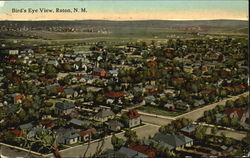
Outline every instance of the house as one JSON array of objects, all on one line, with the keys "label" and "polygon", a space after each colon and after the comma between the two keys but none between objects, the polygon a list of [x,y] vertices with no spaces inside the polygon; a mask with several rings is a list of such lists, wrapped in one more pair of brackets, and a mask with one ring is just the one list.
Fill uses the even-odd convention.
[{"label": "house", "polygon": [[197,107],[198,107],[205,104],[205,102],[202,98],[201,100],[194,100],[194,106]]},{"label": "house", "polygon": [[108,127],[111,131],[115,131],[116,132],[121,130],[124,126],[124,125],[117,120],[111,120],[107,122],[108,126]]},{"label": "house", "polygon": [[115,115],[112,110],[108,109],[103,109],[97,113],[94,117],[94,120],[102,122],[108,121],[106,120],[113,118]]},{"label": "house", "polygon": [[23,124],[18,127],[23,131],[27,131],[33,128],[33,124],[31,123],[25,123],[27,124]]},{"label": "house", "polygon": [[149,93],[152,93],[157,91],[157,87],[155,87],[151,85],[147,85],[146,87],[145,85],[145,91]]},{"label": "house", "polygon": [[48,129],[49,127],[49,129],[53,127],[54,127],[54,123],[53,122],[48,120],[48,121],[45,120],[43,121],[38,122],[41,123],[39,124],[43,126],[43,127]]},{"label": "house", "polygon": [[109,74],[113,77],[118,77],[118,69],[113,69],[115,70],[109,70]]},{"label": "house", "polygon": [[249,111],[247,110],[245,110],[237,108],[230,108],[226,110],[225,113],[226,114],[231,118],[235,118],[234,117],[238,119],[240,122],[241,123],[245,123],[246,119],[249,118]]},{"label": "house", "polygon": [[163,146],[161,147],[165,148],[167,147],[170,150],[172,150],[180,148],[184,148],[186,146],[192,146],[193,144],[193,139],[190,138],[184,135],[168,134],[157,133],[154,137],[150,139],[145,142],[147,145],[151,143],[152,142],[159,146]]},{"label": "house", "polygon": [[164,105],[164,107],[165,109],[170,111],[175,110],[175,105],[172,103],[168,103]]},{"label": "house", "polygon": [[72,118],[69,122],[73,127],[78,128],[82,128],[84,126],[88,126],[93,122],[86,120],[81,120],[73,118],[73,120]]},{"label": "house", "polygon": [[51,60],[53,59],[49,60],[48,60],[47,64],[50,65],[58,66],[59,64],[57,60]]},{"label": "house", "polygon": [[61,128],[57,130],[56,133],[56,139],[59,144],[71,144],[76,143],[80,141],[81,141],[81,137],[78,131],[74,129],[62,128]]},{"label": "house", "polygon": [[176,109],[182,110],[186,110],[190,108],[190,106],[186,103],[181,101],[177,101],[176,104]]},{"label": "house", "polygon": [[151,148],[145,145],[141,145],[137,143],[133,143],[129,145],[128,148],[138,152],[146,155],[150,158],[155,158],[157,153],[157,150],[155,148]]},{"label": "house", "polygon": [[133,110],[129,110],[127,114],[129,118],[129,126],[130,128],[133,127],[140,125],[141,121],[141,118],[139,113],[137,112],[139,111]]},{"label": "house", "polygon": [[153,102],[157,99],[152,95],[144,97],[145,102],[146,104],[150,104],[155,103]]},{"label": "house", "polygon": [[124,96],[126,94],[123,92],[107,92],[109,93],[105,93],[104,95],[109,98],[119,98]]},{"label": "house", "polygon": [[22,137],[26,135],[22,132],[22,131],[17,129],[13,129],[12,131],[11,129],[11,133],[17,136],[22,136]]},{"label": "house", "polygon": [[195,135],[197,127],[196,125],[189,125],[179,130],[181,131],[181,132],[186,135],[189,136]]},{"label": "house", "polygon": [[15,104],[22,103],[23,95],[19,93],[16,93],[12,95],[13,99],[13,103]]},{"label": "house", "polygon": [[80,138],[81,136],[81,141],[85,142],[91,140],[93,134],[96,134],[97,132],[95,128],[89,128],[91,129],[84,130],[79,132]]},{"label": "house", "polygon": [[65,95],[66,93],[66,98],[78,97],[76,96],[78,96],[78,92],[76,90],[75,92],[73,88],[68,88],[64,90]]},{"label": "house", "polygon": [[28,132],[27,137],[30,139],[35,138],[35,137],[38,131],[39,132],[48,132],[48,129],[44,128],[42,125],[38,125],[34,127]]},{"label": "house", "polygon": [[106,72],[107,73],[104,69],[98,68],[94,68],[93,72],[93,76],[94,75],[102,77],[106,76]]},{"label": "house", "polygon": [[74,112],[75,106],[73,102],[57,102],[55,105],[55,113],[58,114],[63,114],[67,115],[71,113],[73,110]]},{"label": "house", "polygon": [[126,154],[126,158],[148,158],[148,156],[144,154],[129,148],[123,147],[122,146],[118,152],[124,154]]}]

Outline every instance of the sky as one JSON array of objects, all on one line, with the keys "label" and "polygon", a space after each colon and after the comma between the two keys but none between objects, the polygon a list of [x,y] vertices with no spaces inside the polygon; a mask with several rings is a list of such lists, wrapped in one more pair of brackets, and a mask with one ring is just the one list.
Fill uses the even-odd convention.
[{"label": "sky", "polygon": [[[96,1],[94,0],[82,1],[77,0],[63,1],[26,1],[0,1],[0,20],[91,20],[89,19],[96,20],[196,20],[219,19],[231,19],[248,20],[248,0],[196,0],[192,1],[188,0],[162,0],[158,1],[156,0],[152,1],[134,0],[126,0],[128,1],[116,0],[109,1],[101,0]],[[43,13],[39,12],[34,14],[30,13],[12,13],[12,8],[19,9],[26,9],[30,8],[35,9],[44,8],[53,9],[54,13]],[[86,8],[87,13],[57,13],[55,12],[56,8],[66,9],[81,8]]]}]

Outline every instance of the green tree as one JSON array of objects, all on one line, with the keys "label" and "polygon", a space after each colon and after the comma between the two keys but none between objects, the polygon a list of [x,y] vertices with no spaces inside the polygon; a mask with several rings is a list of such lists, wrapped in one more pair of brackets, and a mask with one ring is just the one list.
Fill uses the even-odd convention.
[{"label": "green tree", "polygon": [[114,135],[111,137],[111,143],[113,146],[113,148],[116,152],[118,150],[124,145],[125,141],[121,138],[119,138]]},{"label": "green tree", "polygon": [[124,135],[126,138],[127,139],[126,144],[129,144],[134,143],[138,141],[138,137],[136,133],[137,132],[130,129],[127,129],[124,134]]},{"label": "green tree", "polygon": [[51,65],[47,65],[45,69],[45,73],[47,78],[55,78],[57,75],[57,71],[55,67]]},{"label": "green tree", "polygon": [[125,126],[126,127],[128,128],[129,126],[129,118],[127,114],[125,113],[123,113],[121,117],[121,121]]},{"label": "green tree", "polygon": [[216,135],[217,131],[218,133],[218,129],[215,125],[211,130],[211,133],[214,135]]}]

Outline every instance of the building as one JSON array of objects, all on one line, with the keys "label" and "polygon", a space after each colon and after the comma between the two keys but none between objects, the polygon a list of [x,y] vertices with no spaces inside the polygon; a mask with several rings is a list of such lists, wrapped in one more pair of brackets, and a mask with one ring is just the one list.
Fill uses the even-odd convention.
[{"label": "building", "polygon": [[182,133],[188,136],[190,136],[195,135],[197,127],[196,125],[189,125],[185,127],[180,130]]},{"label": "building", "polygon": [[106,72],[107,73],[104,69],[98,68],[94,68],[93,72],[93,76],[94,75],[102,77],[106,76]]},{"label": "building", "polygon": [[126,154],[126,158],[148,158],[148,156],[144,154],[129,148],[124,147],[120,147],[122,148],[117,152],[124,154]]},{"label": "building", "polygon": [[62,114],[69,115],[73,110],[74,112],[75,106],[73,102],[72,102],[57,102],[55,106],[55,113],[58,114]]},{"label": "building", "polygon": [[168,134],[157,133],[152,139],[149,139],[145,142],[148,146],[151,142],[153,143],[164,148],[169,148],[167,149],[172,150],[180,148],[184,148],[186,146],[192,146],[193,144],[193,139],[190,138],[184,135]]},{"label": "building", "polygon": [[149,148],[149,147],[145,145],[141,145],[137,143],[132,143],[134,144],[130,144],[128,148],[132,149],[133,150],[146,155],[150,158],[155,158],[157,153],[157,150],[154,148]]},{"label": "building", "polygon": [[116,115],[109,109],[103,109],[97,113],[94,117],[94,120],[102,122],[108,121],[107,120],[112,118]]},{"label": "building", "polygon": [[164,107],[165,109],[170,111],[175,110],[175,107],[173,103],[168,103],[164,105]]},{"label": "building", "polygon": [[79,134],[81,137],[81,141],[85,142],[91,140],[92,139],[92,135],[97,133],[96,129],[94,128],[89,128],[91,129],[84,130],[79,132]]},{"label": "building", "polygon": [[230,108],[226,110],[225,113],[227,115],[231,118],[237,118],[240,122],[241,123],[245,123],[246,119],[249,118],[249,111],[247,110],[245,110],[237,108]]},{"label": "building", "polygon": [[73,120],[72,118],[69,122],[73,127],[77,128],[81,128],[85,126],[89,126],[92,122],[87,120],[81,120],[73,118]]},{"label": "building", "polygon": [[124,126],[124,125],[117,120],[111,120],[107,122],[108,128],[112,131],[116,132],[121,130]]},{"label": "building", "polygon": [[140,114],[139,115],[138,111],[134,110],[130,110],[127,114],[129,118],[129,126],[130,128],[133,127],[140,125],[141,121]]},{"label": "building", "polygon": [[56,133],[57,133],[56,136],[57,142],[60,144],[73,144],[78,142],[81,141],[81,137],[79,133],[79,131],[78,133],[75,129],[71,129],[62,128],[58,129]]}]

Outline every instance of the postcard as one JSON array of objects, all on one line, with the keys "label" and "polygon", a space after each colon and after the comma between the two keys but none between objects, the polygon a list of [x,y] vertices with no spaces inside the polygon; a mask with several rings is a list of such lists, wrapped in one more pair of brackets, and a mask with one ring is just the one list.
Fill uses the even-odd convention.
[{"label": "postcard", "polygon": [[248,5],[248,0],[153,0],[53,0],[49,1],[37,0],[8,0],[0,2],[0,158],[9,158],[129,158],[204,157],[250,157],[249,78],[249,57],[248,32],[249,28]]}]

